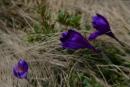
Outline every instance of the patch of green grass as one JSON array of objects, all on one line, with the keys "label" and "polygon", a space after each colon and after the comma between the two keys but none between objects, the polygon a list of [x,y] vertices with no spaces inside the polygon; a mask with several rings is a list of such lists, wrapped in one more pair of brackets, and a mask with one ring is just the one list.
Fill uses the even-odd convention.
[{"label": "patch of green grass", "polygon": [[125,52],[129,54],[130,56],[130,48],[125,48],[125,50],[124,48]]},{"label": "patch of green grass", "polygon": [[104,87],[99,83],[95,80],[95,79],[91,77],[91,78],[86,76],[82,74],[81,73],[80,78],[82,82],[82,87]]},{"label": "patch of green grass", "polygon": [[49,8],[48,9],[47,5],[43,5],[45,4],[42,5],[42,4],[38,6],[37,8],[37,12],[41,17],[42,18],[41,21],[45,21],[50,19],[51,15]]},{"label": "patch of green grass", "polygon": [[35,23],[33,29],[34,33],[43,33],[42,26],[40,23],[36,23],[36,25]]},{"label": "patch of green grass", "polygon": [[27,41],[31,43],[44,41],[46,40],[46,36],[43,34],[31,34],[27,36]]},{"label": "patch of green grass", "polygon": [[104,87],[92,77],[88,77],[83,74],[85,73],[81,73],[73,71],[70,75],[69,79],[68,79],[70,87]]},{"label": "patch of green grass", "polygon": [[[76,51],[71,54],[76,56],[74,57],[80,61],[81,62],[77,62],[74,69],[75,73],[71,74],[70,84],[71,82],[72,86],[70,87],[73,87],[74,83],[77,84],[76,81],[82,83],[82,86],[75,86],[76,87],[104,87],[96,81],[94,77],[93,79],[91,76],[91,72],[88,71],[92,71],[95,76],[100,79],[104,81],[106,80],[107,84],[112,85],[112,87],[127,87],[129,83],[130,80],[128,78],[127,79],[129,70],[127,71],[126,71],[122,68],[119,67],[121,66],[129,69],[129,63],[130,61],[124,59],[126,55],[116,47],[113,45],[107,42],[101,41],[97,41],[95,42],[94,43],[97,48],[98,46],[101,51],[100,53],[93,53],[91,50],[87,49]],[[78,76],[76,73],[81,73],[84,75]],[[79,77],[81,78],[82,76],[82,80],[80,79],[79,78]],[[76,62],[75,60],[74,62]],[[76,77],[77,75],[78,77]]]},{"label": "patch of green grass", "polygon": [[36,41],[40,42],[46,40],[47,37],[49,37],[55,33],[54,26],[55,25],[49,25],[48,23],[46,24],[43,26],[42,26],[39,24],[35,24],[33,30],[34,28],[33,32],[27,35],[27,41],[32,43],[33,42],[38,42]]},{"label": "patch of green grass", "polygon": [[2,44],[3,43],[1,39],[0,40],[0,44]]},{"label": "patch of green grass", "polygon": [[50,13],[48,11],[46,6],[39,6],[39,9],[38,7],[37,12],[41,15],[41,19],[38,21],[40,22],[38,22],[33,25],[33,31],[32,32],[28,34],[27,39],[27,41],[32,43],[33,42],[38,42],[36,41],[40,42],[46,39],[46,37],[48,37],[52,34],[56,32],[54,31],[56,31],[54,27],[55,25],[55,23],[51,23],[50,17],[51,17]]},{"label": "patch of green grass", "polygon": [[130,35],[130,32],[127,33]]},{"label": "patch of green grass", "polygon": [[34,24],[34,29],[35,33],[40,33],[47,34],[54,33],[55,32],[54,25],[55,27],[55,23],[52,23],[50,17],[51,19],[51,14],[49,8],[48,10],[47,6],[46,6],[42,5],[44,6],[39,6],[38,10],[37,11],[41,16],[41,18],[38,25],[38,23],[36,24]]},{"label": "patch of green grass", "polygon": [[111,66],[107,66],[109,67],[101,67],[100,69],[103,74],[103,75],[107,81],[109,83],[107,84],[116,85],[112,87],[126,87],[128,84],[129,80],[125,78],[121,72],[115,67]]},{"label": "patch of green grass", "polygon": [[37,86],[38,86],[37,81],[38,80],[33,79],[31,80],[29,80],[30,85]]},{"label": "patch of green grass", "polygon": [[[122,58],[123,56],[122,57],[123,53],[121,53],[121,51],[113,46],[110,47],[106,47],[108,48],[104,50],[106,51],[104,52],[105,54],[110,60],[113,64],[118,65],[122,65],[122,64],[125,60]],[[108,44],[108,46],[109,46],[109,45]]]},{"label": "patch of green grass", "polygon": [[91,26],[87,24],[85,25],[86,31],[87,31],[91,30]]},{"label": "patch of green grass", "polygon": [[78,76],[79,75],[75,72],[72,72],[70,75],[69,79],[68,79],[70,87],[82,87],[82,82]]},{"label": "patch of green grass", "polygon": [[81,15],[75,14],[70,14],[69,12],[61,10],[58,15],[58,22],[60,22],[62,24],[74,27],[80,27]]}]

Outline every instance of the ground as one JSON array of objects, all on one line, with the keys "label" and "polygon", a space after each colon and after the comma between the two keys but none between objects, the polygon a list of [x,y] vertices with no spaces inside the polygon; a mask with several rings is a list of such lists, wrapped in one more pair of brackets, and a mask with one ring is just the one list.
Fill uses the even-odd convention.
[{"label": "ground", "polygon": [[[130,11],[129,13],[130,5],[129,7],[130,0],[47,0],[1,0],[0,3],[0,68],[0,87],[128,87],[130,82],[130,48],[129,50],[130,44]],[[102,50],[102,52],[97,54],[93,53],[87,49],[79,50],[74,52],[66,50],[61,48],[59,39],[61,32],[72,26],[65,25],[57,21],[57,15],[59,14],[59,10],[64,10],[73,13],[78,12],[82,16],[80,25],[77,30],[86,36],[94,30],[92,29],[88,30],[84,27],[85,23],[91,26],[91,16],[96,14],[94,13],[99,13],[103,15],[107,18],[110,23],[112,31],[127,47],[122,47],[113,39],[106,36],[99,37],[96,41],[92,42],[91,43]],[[17,62],[21,58],[25,59],[28,63],[30,68],[29,69],[28,80],[24,79],[17,79],[12,73],[12,68]],[[44,13],[44,6],[46,6],[48,11],[51,16],[49,16],[49,24],[47,29],[53,28],[56,30],[49,32],[51,31],[43,31],[43,33],[39,33],[38,29],[42,29],[39,27],[44,27],[47,19],[45,16],[48,15]],[[92,26],[89,27],[92,28]]]}]

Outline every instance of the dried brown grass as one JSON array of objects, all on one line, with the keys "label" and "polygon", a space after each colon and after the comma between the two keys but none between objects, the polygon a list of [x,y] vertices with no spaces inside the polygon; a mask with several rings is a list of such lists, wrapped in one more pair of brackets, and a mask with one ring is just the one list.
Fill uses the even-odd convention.
[{"label": "dried brown grass", "polygon": [[[23,41],[23,37],[27,34],[25,33],[28,32],[32,31],[32,27],[33,23],[36,23],[40,17],[40,15],[36,13],[36,11],[35,10],[38,4],[44,4],[44,1],[40,0],[5,0],[6,4],[2,4],[0,7],[0,17],[1,15],[0,24],[0,39],[2,42],[0,45],[0,73],[1,71],[0,78],[0,87],[36,87],[32,83],[32,85],[25,80],[19,80],[12,76],[12,66],[16,63],[19,58],[24,58],[28,62],[30,66],[29,75],[30,79],[34,79],[38,81],[37,87],[41,87],[42,87],[42,83],[49,81],[49,87],[63,87],[61,82],[59,86],[57,83],[55,79],[55,75],[54,70],[57,69],[62,73],[60,78],[62,78],[66,87],[70,87],[68,81],[66,80],[70,77],[68,75],[72,73],[67,73],[62,69],[72,68],[69,70],[73,70],[73,65],[71,68],[69,65],[72,59],[73,60],[80,61],[75,59],[74,60],[74,55],[65,55],[55,50],[60,48],[59,43],[59,36],[60,32],[57,33],[48,40],[48,41],[31,45]],[[71,10],[69,11],[77,10],[81,11],[83,14],[84,18],[87,17],[85,20],[91,21],[91,16],[98,12],[102,14],[108,18],[112,27],[112,30],[116,35],[121,40],[127,44],[130,45],[130,37],[127,32],[130,32],[130,28],[129,21],[130,20],[129,9],[130,7],[125,4],[123,0],[70,0],[51,0],[47,2],[47,3],[53,14],[52,20],[55,19],[55,15],[61,8]],[[90,71],[92,74],[92,76],[96,78],[100,83],[104,85],[104,87],[112,87],[103,81],[99,79]],[[116,42],[112,40],[112,43],[116,44]],[[108,38],[108,43],[111,39]],[[105,40],[107,37],[102,38]],[[56,28],[60,28],[60,26],[58,27]]]}]

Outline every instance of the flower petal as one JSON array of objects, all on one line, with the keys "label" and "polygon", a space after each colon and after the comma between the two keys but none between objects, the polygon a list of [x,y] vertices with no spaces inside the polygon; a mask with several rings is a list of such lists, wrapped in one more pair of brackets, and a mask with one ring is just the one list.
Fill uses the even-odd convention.
[{"label": "flower petal", "polygon": [[99,14],[96,14],[96,16],[93,16],[92,19],[92,24],[95,29],[103,33],[110,31],[110,28],[109,23],[106,18]]},{"label": "flower petal", "polygon": [[[95,48],[91,45],[89,43],[80,33],[74,30],[70,29],[69,29],[67,33],[67,34],[64,35],[64,33],[62,33],[62,37],[60,38],[62,47],[64,48],[71,49],[76,49],[87,48],[91,49]],[[63,36],[64,36],[64,37],[63,38]]]},{"label": "flower petal", "polygon": [[17,64],[13,67],[13,72],[14,76],[16,76],[18,78],[26,78],[27,77],[28,69],[28,65],[26,61],[22,59],[20,59]]},{"label": "flower petal", "polygon": [[88,40],[91,40],[89,41],[94,40],[99,36],[103,34],[103,33],[98,31],[94,31],[96,32],[91,33],[88,38]]},{"label": "flower petal", "polygon": [[20,59],[18,63],[19,68],[23,68],[23,71],[26,71],[27,73],[28,69],[28,65],[26,61],[22,59]]},{"label": "flower petal", "polygon": [[18,71],[18,67],[17,66],[13,68],[13,72],[14,76],[16,76],[18,78],[26,78],[27,77],[27,73],[29,72],[22,72]]}]

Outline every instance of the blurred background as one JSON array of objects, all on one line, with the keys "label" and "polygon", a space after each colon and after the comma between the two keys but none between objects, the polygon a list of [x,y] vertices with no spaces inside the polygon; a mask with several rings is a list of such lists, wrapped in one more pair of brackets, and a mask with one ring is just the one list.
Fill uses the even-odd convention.
[{"label": "blurred background", "polygon": [[[129,87],[130,79],[130,24],[130,0],[0,0],[0,87]],[[106,17],[110,23],[111,29],[116,36],[126,45],[126,47],[122,47],[114,40],[106,36],[99,37],[95,42],[90,42],[95,46],[103,50],[100,54],[94,54],[87,49],[79,50],[74,52],[66,50],[61,48],[59,38],[61,33],[69,28],[75,28],[85,36],[87,37],[94,30],[91,25],[91,16],[95,15],[96,13],[100,13]],[[21,58],[25,59],[28,63],[30,68],[29,67],[28,81],[24,79],[18,79],[12,75],[12,68],[15,63]]]}]

